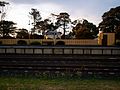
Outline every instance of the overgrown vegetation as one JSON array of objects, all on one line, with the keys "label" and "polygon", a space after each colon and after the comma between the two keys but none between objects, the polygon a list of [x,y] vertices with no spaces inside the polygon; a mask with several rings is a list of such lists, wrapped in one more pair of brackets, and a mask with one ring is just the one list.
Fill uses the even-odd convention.
[{"label": "overgrown vegetation", "polygon": [[11,77],[0,77],[0,89],[3,90],[120,90],[120,79],[111,79],[113,80],[105,79],[98,79],[92,78],[88,79],[82,78],[66,78],[68,77],[64,78],[21,78],[13,77],[15,78]]}]

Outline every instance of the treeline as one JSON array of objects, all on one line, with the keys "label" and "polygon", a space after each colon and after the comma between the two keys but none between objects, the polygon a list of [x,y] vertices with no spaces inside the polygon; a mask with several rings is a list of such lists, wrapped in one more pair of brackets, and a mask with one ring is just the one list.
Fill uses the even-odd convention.
[{"label": "treeline", "polygon": [[[0,24],[0,38],[16,38],[25,39],[29,38],[34,39],[43,39],[48,32],[61,32],[61,38],[64,39],[74,39],[72,38],[81,39],[93,39],[97,38],[98,32],[101,31],[105,32],[106,33],[112,33],[112,32],[116,33],[116,39],[120,39],[120,6],[119,6],[115,8],[112,8],[108,11],[104,13],[102,17],[102,21],[99,25],[98,27],[94,24],[85,19],[81,20],[76,20],[72,21],[70,18],[70,17],[69,13],[65,12],[62,12],[57,15],[55,14],[50,14],[54,17],[54,21],[48,18],[43,20],[42,19],[42,18],[39,11],[36,9],[32,8],[29,14],[33,21],[34,22],[29,24],[33,26],[33,27],[30,32],[27,30],[23,28],[21,29],[16,29],[18,28],[14,26],[17,24],[12,21],[6,21],[3,19],[1,19]],[[0,1],[0,5],[1,7],[5,7],[7,3],[4,2],[4,3]],[[0,13],[2,18],[2,16],[3,12],[1,11]],[[53,34],[54,36],[54,33]]]}]

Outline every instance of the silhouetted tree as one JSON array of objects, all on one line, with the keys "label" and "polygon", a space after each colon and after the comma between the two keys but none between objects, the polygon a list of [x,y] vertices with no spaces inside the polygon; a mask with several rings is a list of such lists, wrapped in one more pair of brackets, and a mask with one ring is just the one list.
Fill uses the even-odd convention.
[{"label": "silhouetted tree", "polygon": [[97,37],[98,30],[97,30],[96,26],[92,23],[91,23],[86,20],[84,20],[81,24],[80,22],[73,28],[73,32],[75,36],[75,38],[80,39],[92,39]]},{"label": "silhouetted tree", "polygon": [[28,39],[29,37],[29,35],[28,30],[27,30],[23,28],[24,29],[19,29],[17,32],[17,37],[16,38],[24,39]]},{"label": "silhouetted tree", "polygon": [[3,38],[8,37],[6,36],[10,36],[10,33],[11,35],[15,33],[16,27],[14,27],[15,23],[11,21],[0,21],[0,33]]},{"label": "silhouetted tree", "polygon": [[99,30],[105,32],[109,33],[110,32],[115,32],[116,34],[116,38],[119,39],[120,39],[120,6],[119,6],[115,8],[112,8],[108,11],[104,13],[102,17],[103,21],[99,24]]},{"label": "silhouetted tree", "polygon": [[0,7],[1,7],[0,11],[1,17],[0,15],[1,19],[0,17],[1,21],[4,19],[6,13],[4,9],[5,6],[9,4],[8,2],[0,1]]},{"label": "silhouetted tree", "polygon": [[67,26],[71,21],[69,17],[70,15],[68,13],[64,12],[62,13],[60,13],[57,18],[56,26],[58,27],[63,26],[63,32],[64,30],[63,34],[63,38],[65,38],[65,34]]},{"label": "silhouetted tree", "polygon": [[4,6],[10,3],[4,1],[0,1],[0,6]]},{"label": "silhouetted tree", "polygon": [[45,19],[45,20],[40,21],[36,23],[36,28],[40,31],[41,31],[43,35],[48,29],[49,24],[50,20],[49,19]]},{"label": "silhouetted tree", "polygon": [[36,9],[32,8],[31,10],[32,11],[28,13],[32,16],[33,20],[33,24],[32,22],[33,26],[32,30],[31,28],[32,32],[33,33],[34,33],[36,29],[36,26],[37,22],[40,22],[42,18],[39,11]]}]

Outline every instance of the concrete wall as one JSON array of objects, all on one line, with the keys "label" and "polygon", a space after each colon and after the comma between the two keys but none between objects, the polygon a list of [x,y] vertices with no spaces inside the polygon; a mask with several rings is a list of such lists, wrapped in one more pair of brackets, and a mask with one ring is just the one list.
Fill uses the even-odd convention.
[{"label": "concrete wall", "polygon": [[97,40],[89,39],[58,39],[54,40],[50,39],[45,40],[47,39],[0,39],[1,42],[2,40],[2,44],[5,45],[16,45],[17,43],[17,41],[22,40],[26,41],[28,45],[32,42],[37,41],[43,44],[45,44],[47,42],[53,42],[54,44],[59,41],[64,41],[65,43],[65,45],[98,45],[98,41]]}]

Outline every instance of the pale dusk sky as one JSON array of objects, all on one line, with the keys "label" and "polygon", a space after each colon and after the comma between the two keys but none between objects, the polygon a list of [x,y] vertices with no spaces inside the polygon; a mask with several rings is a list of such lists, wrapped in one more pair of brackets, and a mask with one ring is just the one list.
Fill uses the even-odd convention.
[{"label": "pale dusk sky", "polygon": [[6,14],[5,20],[15,21],[13,22],[17,23],[17,26],[19,28],[23,28],[30,29],[29,23],[30,17],[29,18],[29,13],[31,10],[31,8],[34,8],[40,11],[41,15],[43,19],[50,17],[50,15],[51,13],[58,14],[62,12],[66,12],[70,14],[70,18],[73,20],[78,19],[87,19],[88,21],[93,23],[97,25],[101,22],[103,13],[110,10],[110,8],[114,8],[120,5],[120,0],[0,0],[3,1],[11,3],[9,4],[11,5],[7,5],[6,10]]}]

